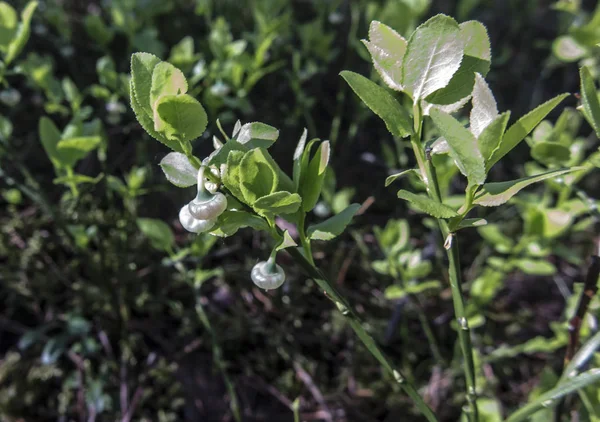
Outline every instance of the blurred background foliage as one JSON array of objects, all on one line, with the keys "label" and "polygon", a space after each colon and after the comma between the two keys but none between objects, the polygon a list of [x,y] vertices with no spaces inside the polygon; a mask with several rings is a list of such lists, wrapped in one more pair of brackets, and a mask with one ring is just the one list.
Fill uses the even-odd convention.
[{"label": "blurred background foliage", "polygon": [[[195,147],[197,156],[212,152],[212,136],[218,133],[216,118],[229,133],[235,121],[261,121],[281,129],[280,141],[270,150],[289,171],[293,149],[305,126],[310,136],[331,139],[333,163],[314,221],[344,209],[351,200],[368,204],[348,233],[317,252],[317,261],[348,296],[386,351],[420,387],[443,422],[459,419],[463,388],[448,286],[440,244],[430,221],[405,208],[382,183],[387,175],[411,165],[404,140],[391,138],[382,123],[352,94],[337,73],[346,68],[376,78],[362,42],[371,20],[379,20],[405,35],[430,16],[441,11],[462,20],[479,19],[489,28],[493,61],[488,80],[502,110],[511,109],[514,119],[557,93],[579,91],[578,64],[587,64],[597,78],[600,10],[595,1],[552,0],[41,0],[33,15],[30,38],[20,55],[0,68],[0,407],[0,421],[290,421],[294,420],[365,421],[419,420],[408,401],[356,341],[326,298],[283,256],[289,281],[275,293],[260,292],[250,281],[249,268],[264,255],[262,235],[245,233],[226,239],[190,235],[178,225],[176,212],[190,192],[169,186],[157,165],[167,149],[147,137],[128,106],[129,57],[136,51],[151,52],[181,68],[190,82],[190,92],[206,107],[211,124]],[[560,372],[568,335],[566,322],[573,314],[587,262],[596,242],[598,185],[590,174],[600,159],[594,155],[583,164],[584,151],[597,151],[597,138],[574,110],[578,98],[570,97],[565,109],[543,124],[491,174],[495,181],[533,173],[537,167],[588,164],[589,173],[564,185],[543,184],[486,217],[490,224],[461,238],[463,271],[469,284],[474,344],[485,371],[478,375],[484,416],[492,422],[553,384]],[[590,388],[579,408],[582,421],[600,421],[600,393]],[[597,329],[600,301],[595,297],[581,332],[584,339]],[[568,163],[554,163],[544,148],[557,137],[570,158]],[[37,133],[40,120],[60,139],[59,148],[49,149]],[[461,184],[450,164],[440,178],[448,196]],[[551,420],[547,410],[536,415],[539,421]],[[26,1],[9,2],[20,13]]]}]

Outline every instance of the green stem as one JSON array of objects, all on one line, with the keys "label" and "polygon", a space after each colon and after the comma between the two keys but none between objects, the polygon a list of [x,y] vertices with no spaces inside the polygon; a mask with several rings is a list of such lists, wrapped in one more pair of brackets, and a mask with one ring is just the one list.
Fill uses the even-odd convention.
[{"label": "green stem", "polygon": [[416,389],[402,374],[399,370],[395,369],[391,363],[364,328],[360,319],[351,308],[347,300],[337,291],[333,285],[321,271],[297,248],[290,248],[286,249],[294,259],[335,304],[338,309],[346,318],[351,327],[368,350],[379,362],[409,396],[414,402],[421,413],[426,417],[429,422],[437,422],[437,418],[431,409],[427,405]]},{"label": "green stem", "polygon": [[[466,412],[470,422],[479,422],[474,363],[470,331],[462,291],[462,277],[460,268],[459,249],[458,240],[456,234],[450,232],[447,222],[442,219],[438,219],[438,223],[443,239],[450,243],[447,249],[447,255],[449,263],[449,275],[455,318],[458,324],[458,335],[462,353],[465,364],[463,366],[465,375],[467,390],[466,394],[468,405]],[[431,160],[425,153],[422,141],[422,120],[419,113],[415,113],[415,135],[410,139],[430,198],[442,203],[442,197],[435,169]]]},{"label": "green stem", "polygon": [[[72,181],[68,181],[68,185],[74,197],[76,198],[79,196],[79,192],[76,183]],[[66,167],[66,170],[68,178],[71,179],[74,177],[74,172],[72,167]]]}]

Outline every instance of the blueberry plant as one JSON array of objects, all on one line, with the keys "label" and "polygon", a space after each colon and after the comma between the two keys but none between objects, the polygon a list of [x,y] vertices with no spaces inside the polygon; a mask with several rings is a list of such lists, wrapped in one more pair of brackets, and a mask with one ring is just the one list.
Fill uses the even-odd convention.
[{"label": "blueberry plant", "polygon": [[[371,24],[368,41],[364,42],[371,55],[373,64],[387,88],[401,93],[401,102],[386,89],[355,73],[345,71],[341,74],[362,101],[383,120],[392,135],[410,139],[417,167],[389,176],[387,184],[407,174],[418,174],[425,195],[400,189],[398,197],[410,203],[411,207],[436,219],[447,251],[449,277],[466,382],[466,396],[465,417],[470,421],[480,421],[477,400],[476,369],[469,320],[467,306],[459,261],[460,253],[457,233],[461,230],[486,225],[487,221],[481,218],[469,218],[470,213],[478,207],[494,207],[504,204],[529,185],[551,179],[561,188],[566,189],[580,177],[593,169],[595,165],[581,166],[580,160],[571,160],[567,141],[533,145],[533,151],[549,168],[537,168],[524,179],[485,183],[490,170],[523,140],[569,94],[562,94],[537,107],[508,127],[510,112],[499,113],[494,97],[485,80],[491,62],[490,45],[485,27],[475,20],[459,24],[448,16],[437,15],[418,27],[408,40],[387,26],[375,21]],[[539,408],[552,406],[563,396],[583,386],[600,381],[600,371],[594,369],[580,375],[571,374],[558,382],[555,388],[509,418],[510,422],[524,420]],[[438,179],[437,155],[448,155],[466,179],[465,193],[457,207],[449,203],[442,193]],[[593,110],[598,106],[597,93],[584,67],[582,73],[583,111],[594,127]],[[468,103],[472,102],[468,129],[452,115]],[[425,139],[423,128],[431,123],[441,136],[436,139]],[[566,125],[570,117],[566,116],[561,123]]]},{"label": "blueberry plant", "polygon": [[[596,156],[584,157],[585,146],[569,135],[569,127],[577,112],[568,111],[544,132],[538,128],[528,140],[538,164],[528,166],[526,177],[510,181],[488,182],[490,171],[527,137],[570,94],[562,94],[543,103],[509,126],[510,111],[500,113],[493,94],[485,80],[491,64],[490,43],[485,26],[476,21],[459,23],[446,15],[437,15],[418,27],[407,40],[391,28],[377,21],[371,23],[368,40],[363,41],[386,88],[356,73],[345,71],[340,74],[365,104],[382,119],[393,137],[409,139],[417,166],[389,176],[386,182],[388,186],[404,176],[414,177],[423,193],[400,189],[398,197],[408,202],[410,207],[437,220],[448,262],[448,271],[466,385],[464,419],[473,422],[480,421],[477,352],[473,345],[470,323],[478,317],[478,310],[467,303],[460,266],[459,231],[477,227],[485,237],[487,220],[473,216],[481,208],[496,207],[514,200],[515,195],[532,184],[543,182],[551,183],[560,198],[557,207],[565,206],[580,179],[595,168]],[[278,288],[285,282],[285,270],[276,261],[277,254],[285,249],[334,303],[366,347],[413,400],[416,406],[428,421],[438,420],[411,381],[398,370],[369,334],[349,303],[314,263],[311,242],[331,240],[342,233],[360,209],[359,204],[351,204],[323,222],[306,226],[307,214],[314,210],[322,192],[330,158],[330,142],[309,138],[305,129],[293,157],[293,175],[288,177],[267,151],[279,136],[278,129],[259,122],[236,123],[230,135],[217,123],[223,138],[213,137],[214,153],[202,158],[194,156],[192,141],[201,137],[207,126],[208,118],[203,106],[190,94],[188,82],[181,70],[149,53],[135,53],[131,60],[130,101],[139,123],[154,138],[172,150],[160,163],[166,178],[178,188],[196,187],[197,195],[179,209],[179,221],[188,232],[224,237],[233,235],[243,227],[267,233],[274,242],[267,259],[254,265],[248,277],[259,287],[266,290]],[[437,281],[420,285],[415,281],[428,275],[431,268],[407,248],[405,223],[390,221],[385,230],[378,230],[377,237],[388,259],[379,266],[379,272],[412,280],[402,288],[408,295],[439,287]],[[571,360],[578,363],[566,367],[564,375],[554,386],[508,418],[512,422],[523,421],[538,410],[558,404],[564,396],[600,381],[599,369],[580,372],[597,345],[597,338]],[[600,119],[600,107],[595,86],[588,69],[581,69],[582,87],[582,113],[597,132]],[[452,177],[449,165],[465,177],[464,192],[459,198],[448,199],[446,181],[442,184],[439,176]],[[471,108],[467,129],[454,115],[469,104]],[[436,341],[423,314],[421,319],[433,348]],[[283,231],[281,221],[294,226],[299,246],[287,229]],[[585,203],[582,212],[591,212],[591,206]],[[516,265],[532,268],[530,264],[517,261]]]}]

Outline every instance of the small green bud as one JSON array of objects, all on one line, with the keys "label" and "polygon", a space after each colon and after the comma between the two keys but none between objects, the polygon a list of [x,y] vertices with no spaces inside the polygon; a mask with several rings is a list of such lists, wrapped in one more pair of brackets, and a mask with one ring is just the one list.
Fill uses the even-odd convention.
[{"label": "small green bud", "polygon": [[285,272],[279,265],[275,264],[274,259],[271,258],[267,261],[258,262],[251,270],[251,278],[255,285],[265,290],[275,289],[281,286],[285,281]]}]

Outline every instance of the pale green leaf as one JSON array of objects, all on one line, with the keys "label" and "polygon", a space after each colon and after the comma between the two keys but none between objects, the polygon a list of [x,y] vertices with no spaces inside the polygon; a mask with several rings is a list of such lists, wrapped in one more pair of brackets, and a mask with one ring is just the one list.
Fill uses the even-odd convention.
[{"label": "pale green leaf", "polygon": [[272,158],[264,148],[257,148],[247,152],[240,161],[238,176],[240,180],[240,189],[246,203],[251,206],[261,197],[269,195],[275,191],[277,187],[279,179],[278,167]]},{"label": "pale green leaf", "polygon": [[105,176],[101,172],[98,176],[94,177],[79,174],[75,174],[68,176],[64,176],[56,178],[53,181],[54,184],[81,184],[85,183],[94,184],[98,183]]},{"label": "pale green leaf", "polygon": [[277,252],[291,247],[296,247],[298,246],[291,236],[288,230],[284,230],[283,236],[282,240],[278,245],[276,248]]},{"label": "pale green leaf", "polygon": [[0,1],[0,51],[4,51],[11,41],[16,34],[18,22],[17,13],[13,7],[9,4],[4,1]]},{"label": "pale green leaf", "polygon": [[582,169],[578,168],[560,169],[551,171],[541,174],[516,180],[504,182],[487,183],[483,185],[480,191],[475,195],[474,204],[489,207],[497,206],[507,202],[509,200],[521,190],[535,183]]},{"label": "pale green leaf", "polygon": [[247,123],[241,126],[237,132],[236,141],[241,144],[245,145],[250,149],[259,147],[264,148],[268,148],[278,139],[279,131],[275,128],[269,125],[259,122],[250,122],[252,123]]},{"label": "pale green leaf", "polygon": [[331,240],[342,233],[360,208],[360,204],[352,204],[337,215],[333,216],[322,222],[309,226],[307,232],[308,237],[313,240]]},{"label": "pale green leaf", "polygon": [[[162,61],[157,57],[148,53],[134,53],[131,58],[131,91],[134,92],[138,105],[138,112],[136,112],[139,121],[140,119],[139,115],[143,112],[148,116],[153,116],[152,105],[150,99],[150,95],[152,83],[152,76],[154,67]],[[133,104],[133,95],[131,99]]]},{"label": "pale green leaf", "polygon": [[174,96],[187,93],[188,85],[184,74],[174,66],[166,62],[159,62],[152,70],[150,94],[150,106],[156,113],[156,102],[163,96]]},{"label": "pale green leaf", "polygon": [[21,21],[15,34],[12,40],[8,46],[4,61],[6,65],[13,61],[22,50],[29,39],[30,33],[31,21],[34,13],[38,5],[38,1],[29,1],[21,13]]},{"label": "pale green leaf", "polygon": [[187,156],[184,154],[176,152],[171,152],[164,157],[159,164],[167,179],[170,182],[175,186],[184,188],[196,185],[197,181],[198,170],[191,164]]},{"label": "pale green leaf", "polygon": [[139,229],[148,239],[151,245],[156,249],[169,252],[175,244],[175,239],[170,227],[161,220],[157,219],[143,218],[137,218],[136,223]]},{"label": "pale green leaf", "polygon": [[431,112],[431,117],[436,126],[449,145],[450,150],[450,154],[456,162],[460,170],[467,178],[470,184],[475,185],[479,185],[484,182],[486,176],[484,159],[478,147],[477,140],[474,135],[454,118],[450,115],[442,111],[433,109]]},{"label": "pale green leaf", "polygon": [[585,117],[589,122],[596,133],[597,136],[600,137],[600,102],[598,98],[598,93],[592,76],[588,68],[585,66],[580,69],[582,103]]},{"label": "pale green leaf", "polygon": [[407,41],[399,34],[391,28],[380,22],[376,21],[372,21],[369,30],[369,41],[362,40],[371,55],[374,66],[387,86],[398,91],[403,91],[401,82],[402,76],[402,64],[407,45]]},{"label": "pale green leaf", "polygon": [[546,117],[556,106],[566,98],[570,94],[564,93],[542,104],[524,116],[511,126],[506,132],[499,146],[494,152],[487,167],[490,168],[515,147]]},{"label": "pale green leaf", "polygon": [[472,109],[470,115],[470,129],[476,138],[478,138],[485,128],[493,121],[497,118],[498,114],[497,105],[493,94],[483,77],[479,73],[475,73],[475,81],[472,94]]},{"label": "pale green leaf", "polygon": [[302,202],[302,198],[296,193],[292,193],[284,191],[279,191],[259,198],[251,205],[260,215],[267,215],[269,214],[278,216],[284,214],[293,214],[298,210]]},{"label": "pale green leaf", "polygon": [[455,72],[459,69],[463,56],[464,42],[460,34],[460,29],[455,20],[445,15],[440,14],[433,17],[417,28],[410,38],[404,58],[402,84],[405,91],[410,95],[415,103],[436,91],[447,86]]},{"label": "pale green leaf", "polygon": [[555,39],[552,44],[552,50],[555,56],[560,60],[568,63],[575,62],[583,58],[587,54],[588,50],[583,46],[578,43],[572,36],[568,35],[563,35],[565,36],[560,36]]},{"label": "pale green leaf", "polygon": [[486,28],[479,21],[468,21],[460,24],[460,35],[464,43],[464,55],[459,68],[453,76],[447,86],[436,91],[426,98],[426,103],[424,109],[426,114],[428,114],[432,105],[446,112],[451,113],[456,111],[466,104],[472,92],[475,79],[475,73],[479,73],[484,76],[488,73],[491,63],[491,50],[489,37]]},{"label": "pale green leaf", "polygon": [[[226,157],[227,161],[226,162],[227,164],[225,172],[222,176],[223,185],[239,200],[243,202],[245,200],[241,186],[241,162],[244,156],[244,151],[230,151]],[[230,140],[226,145],[231,142]]]},{"label": "pale green leaf", "polygon": [[458,215],[456,211],[444,204],[438,202],[424,195],[418,195],[401,189],[398,193],[399,198],[406,200],[419,210],[436,218],[450,218],[455,217]]},{"label": "pale green leaf", "polygon": [[436,280],[430,280],[428,281],[420,282],[403,287],[398,285],[392,285],[385,289],[385,295],[386,299],[391,300],[398,300],[410,295],[414,295],[423,293],[429,290],[439,290],[441,287],[441,283]]},{"label": "pale green leaf", "polygon": [[99,136],[80,136],[61,140],[57,145],[58,150],[71,150],[69,149],[80,151],[85,155],[89,152],[95,149],[99,146],[103,139]]},{"label": "pale green leaf", "polygon": [[154,129],[154,123],[150,115],[143,110],[137,99],[134,89],[134,83],[132,78],[130,81],[130,104],[139,123],[148,134],[171,149],[177,152],[184,152],[180,144],[177,140],[172,140],[168,139],[162,134],[158,132]]},{"label": "pale green leaf", "polygon": [[408,113],[388,91],[366,78],[358,74],[348,71],[344,71],[339,74],[343,77],[353,90],[370,109],[384,121],[389,132],[394,136],[403,137],[409,136],[413,132],[412,125],[412,119]]},{"label": "pale green leaf", "polygon": [[205,110],[199,102],[194,98],[186,94],[181,95],[166,95],[161,97],[156,104],[156,110],[159,120],[155,120],[155,130],[159,131],[164,133],[166,138],[170,140],[176,140],[180,142],[188,142],[196,138],[200,137],[206,128],[208,120]]}]

